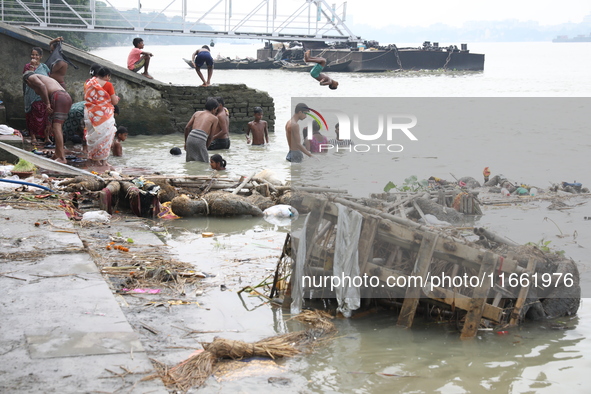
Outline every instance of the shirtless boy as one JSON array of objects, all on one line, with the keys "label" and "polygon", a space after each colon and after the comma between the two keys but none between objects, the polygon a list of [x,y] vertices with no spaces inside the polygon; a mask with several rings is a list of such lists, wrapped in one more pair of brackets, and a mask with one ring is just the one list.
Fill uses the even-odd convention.
[{"label": "shirtless boy", "polygon": [[124,126],[119,126],[116,131],[114,140],[112,146],[112,152],[113,156],[119,156],[117,157],[123,156],[123,151],[121,142],[125,141],[127,139],[128,135],[128,129]]},{"label": "shirtless boy", "polygon": [[310,49],[304,53],[304,61],[306,62],[317,63],[310,72],[310,75],[315,79],[319,81],[321,86],[327,86],[333,90],[337,89],[338,85],[338,81],[331,79],[327,74],[321,73],[326,65],[326,59],[322,57],[312,57],[310,54]]},{"label": "shirtless boy", "polygon": [[[201,86],[211,86],[211,79],[213,72],[213,66],[214,62],[211,54],[209,46],[203,45],[202,47],[194,52],[191,58],[196,71],[203,83]],[[201,68],[205,62],[207,66],[208,73],[206,81],[201,71]]]},{"label": "shirtless boy", "polygon": [[209,163],[209,156],[207,149],[211,142],[213,132],[217,130],[219,121],[216,116],[219,103],[214,98],[209,98],[205,105],[205,110],[195,112],[185,127],[185,140],[186,162],[193,161],[199,161]]},{"label": "shirtless boy", "polygon": [[148,72],[150,60],[153,55],[151,52],[143,51],[144,46],[144,42],[142,38],[136,37],[133,41],[134,48],[129,52],[127,63],[128,69],[134,72],[139,72],[143,67],[144,71],[142,75],[149,79],[154,79]]},{"label": "shirtless boy", "polygon": [[262,107],[254,107],[254,120],[248,123],[248,127],[246,133],[246,138],[247,144],[251,143],[249,135],[252,132],[252,146],[261,146],[269,143],[268,134],[268,125],[266,121],[262,120],[263,112]]},{"label": "shirtless boy", "polygon": [[52,128],[55,140],[55,150],[54,159],[59,162],[66,163],[64,147],[64,141],[62,129],[62,125],[67,118],[72,102],[70,95],[64,89],[55,79],[42,75],[36,74],[32,71],[28,71],[23,74],[23,81],[38,94],[46,105],[47,109],[47,113],[51,116]]},{"label": "shirtless boy", "polygon": [[215,97],[215,99],[219,104],[217,111],[217,117],[219,121],[217,131],[213,134],[211,143],[207,149],[211,150],[230,149],[229,126],[230,120],[229,115],[229,111],[224,105],[224,101],[222,97]]},{"label": "shirtless boy", "polygon": [[300,131],[298,121],[305,119],[309,109],[307,105],[303,103],[296,104],[294,114],[286,124],[285,128],[286,132],[286,135],[290,151],[286,157],[286,160],[295,163],[300,163],[303,158],[303,153],[312,158],[312,155],[302,144],[300,136]]}]

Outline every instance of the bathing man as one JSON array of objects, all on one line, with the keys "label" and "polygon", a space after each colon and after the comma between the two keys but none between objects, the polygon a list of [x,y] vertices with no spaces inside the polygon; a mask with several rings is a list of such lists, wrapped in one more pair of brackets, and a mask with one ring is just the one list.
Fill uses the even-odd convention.
[{"label": "bathing man", "polygon": [[185,127],[185,140],[186,162],[193,161],[200,161],[205,163],[209,163],[209,156],[206,148],[211,144],[211,140],[214,132],[218,130],[218,124],[219,120],[216,116],[219,104],[216,99],[210,98],[206,101],[205,110],[195,112]]},{"label": "bathing man", "polygon": [[289,152],[285,160],[295,163],[300,163],[303,158],[303,153],[312,158],[312,155],[302,144],[300,136],[300,131],[298,121],[305,119],[309,109],[307,105],[303,103],[296,104],[294,114],[286,124],[285,128],[286,132],[286,135],[289,147]]},{"label": "bathing man", "polygon": [[62,128],[63,123],[67,119],[70,108],[72,104],[72,100],[70,96],[58,82],[54,79],[40,74],[36,74],[32,71],[28,71],[23,74],[23,81],[38,94],[46,105],[47,111],[51,118],[53,134],[55,139],[55,153],[53,158],[60,163],[66,163],[64,147],[64,140]]},{"label": "bathing man", "polygon": [[229,126],[230,120],[229,115],[229,111],[224,105],[224,101],[222,97],[216,97],[214,98],[219,104],[217,111],[218,124],[218,128],[211,138],[212,142],[207,149],[211,150],[230,149]]}]

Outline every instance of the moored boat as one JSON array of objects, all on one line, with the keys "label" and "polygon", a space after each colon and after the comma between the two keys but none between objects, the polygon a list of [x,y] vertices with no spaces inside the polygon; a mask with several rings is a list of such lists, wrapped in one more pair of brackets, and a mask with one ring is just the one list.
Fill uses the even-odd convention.
[{"label": "moored boat", "polygon": [[[314,67],[314,63],[307,63],[302,64],[296,63],[292,63],[283,61],[281,68],[289,71],[304,72],[310,72],[313,67]],[[325,66],[324,71],[335,72],[346,72],[352,60],[345,61],[337,61],[329,63]]]},{"label": "moored boat", "polygon": [[326,71],[333,72],[343,72],[348,71],[348,68],[352,60],[348,60],[344,61],[337,61],[327,64],[324,70]]},{"label": "moored boat", "polygon": [[[214,68],[219,70],[221,69],[225,70],[236,69],[264,69],[279,68],[281,65],[275,65],[275,60],[255,60],[243,59],[239,60],[219,59],[215,59],[214,62]],[[186,64],[193,68],[194,68],[193,64],[190,60],[183,58]]]},{"label": "moored boat", "polygon": [[551,41],[555,43],[572,42],[591,42],[591,34],[586,36],[584,35],[578,35],[574,37],[570,38],[568,36],[564,35],[560,35]]},{"label": "moored boat", "polygon": [[[306,49],[310,48],[312,56],[320,56],[325,57],[329,65],[333,62],[340,62],[344,58],[351,61],[343,71],[354,72],[379,72],[393,70],[418,70],[422,69],[431,70],[436,69],[482,71],[484,67],[484,54],[471,53],[468,49],[466,44],[461,44],[460,48],[454,45],[442,46],[435,42],[425,41],[422,46],[414,47],[399,48],[395,45],[380,46],[376,41],[368,41],[365,45],[357,47],[343,46],[328,47],[325,43],[323,47],[319,47],[317,43],[307,42],[303,45]],[[275,49],[273,45],[269,44],[257,51],[257,58],[279,57],[284,58],[285,49]],[[306,71],[298,68],[292,71]]]}]

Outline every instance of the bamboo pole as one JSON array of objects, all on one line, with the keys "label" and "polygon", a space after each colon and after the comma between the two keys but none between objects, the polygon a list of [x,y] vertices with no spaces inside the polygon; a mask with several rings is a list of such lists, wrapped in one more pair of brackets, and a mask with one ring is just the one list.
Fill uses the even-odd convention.
[{"label": "bamboo pole", "polygon": [[256,174],[256,172],[253,172],[250,176],[245,179],[232,193],[233,194],[238,194],[242,189]]},{"label": "bamboo pole", "polygon": [[498,243],[501,243],[510,246],[518,246],[518,244],[506,238],[481,227],[477,230],[479,234],[485,237],[491,241]]}]

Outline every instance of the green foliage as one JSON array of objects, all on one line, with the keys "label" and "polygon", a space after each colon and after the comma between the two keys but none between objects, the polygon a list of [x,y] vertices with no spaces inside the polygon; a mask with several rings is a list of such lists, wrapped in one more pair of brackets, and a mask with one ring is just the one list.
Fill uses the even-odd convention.
[{"label": "green foliage", "polygon": [[393,189],[400,192],[414,192],[427,189],[428,187],[428,181],[423,179],[419,181],[416,175],[412,175],[404,180],[403,184],[399,186],[390,181],[384,188],[384,192],[388,192]]},{"label": "green foliage", "polygon": [[214,242],[213,246],[216,251],[220,251],[221,249],[225,249],[226,247],[227,246],[223,243],[216,237],[214,241]]},{"label": "green foliage", "polygon": [[35,170],[35,165],[21,158],[20,157],[18,163],[14,166],[13,171],[18,172],[27,172]]},{"label": "green foliage", "polygon": [[525,244],[531,246],[532,246],[537,248],[543,252],[546,253],[554,253],[561,256],[564,256],[565,252],[564,250],[560,250],[558,251],[551,249],[550,245],[552,241],[551,241],[542,239],[536,243],[532,242],[529,242]]}]

